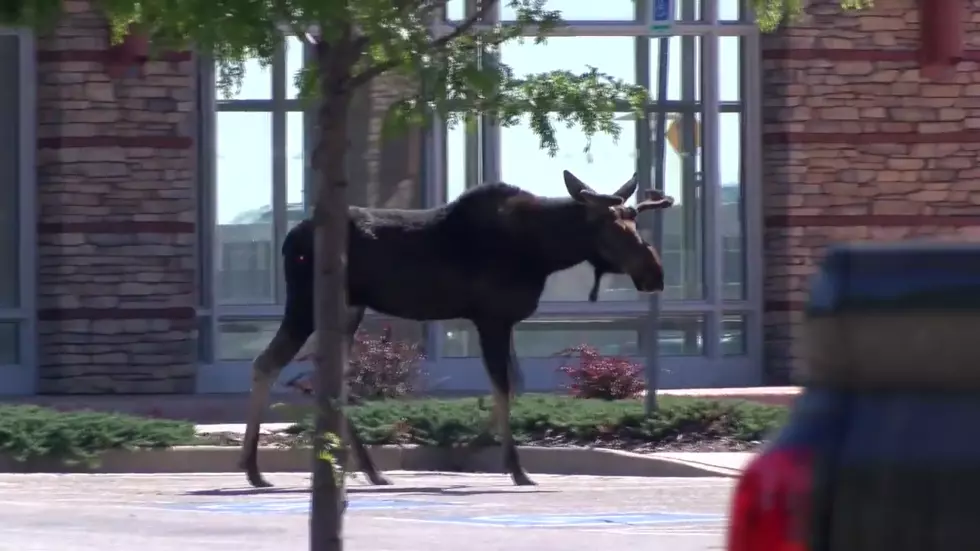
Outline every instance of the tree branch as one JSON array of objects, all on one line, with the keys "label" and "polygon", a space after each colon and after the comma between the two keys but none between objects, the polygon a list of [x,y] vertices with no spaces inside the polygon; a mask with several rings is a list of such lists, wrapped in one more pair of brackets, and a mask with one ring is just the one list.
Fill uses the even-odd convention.
[{"label": "tree branch", "polygon": [[[472,15],[463,21],[450,32],[429,42],[424,53],[437,53],[445,49],[450,43],[471,30],[497,4],[499,0],[482,0],[480,8]],[[359,87],[380,75],[398,66],[402,60],[393,59],[369,67],[351,79],[350,84],[351,88]]]}]

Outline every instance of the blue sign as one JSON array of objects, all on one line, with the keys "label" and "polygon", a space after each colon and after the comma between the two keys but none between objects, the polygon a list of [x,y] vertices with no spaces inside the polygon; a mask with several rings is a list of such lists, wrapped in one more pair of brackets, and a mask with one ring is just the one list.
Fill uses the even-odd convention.
[{"label": "blue sign", "polygon": [[[238,501],[199,503],[185,503],[169,504],[166,508],[189,511],[268,515],[273,514],[309,514],[310,501],[307,497],[300,499],[283,499],[256,501]],[[431,501],[411,500],[372,500],[349,500],[347,511],[374,510],[390,510],[453,505],[455,503]]]},{"label": "blue sign", "polygon": [[669,32],[674,24],[675,18],[676,0],[650,0],[651,4],[651,17],[650,28],[651,34],[661,34]]},{"label": "blue sign", "polygon": [[718,522],[725,520],[724,515],[687,513],[612,513],[610,514],[563,514],[525,515],[516,514],[468,517],[438,517],[425,519],[431,522],[439,522],[480,526],[508,527],[579,527],[682,524]]}]

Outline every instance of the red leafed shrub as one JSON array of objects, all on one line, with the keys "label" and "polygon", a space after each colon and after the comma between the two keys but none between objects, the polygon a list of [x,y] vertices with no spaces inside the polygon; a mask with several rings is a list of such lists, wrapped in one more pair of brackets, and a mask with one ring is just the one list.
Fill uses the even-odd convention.
[{"label": "red leafed shrub", "polygon": [[567,375],[571,381],[565,387],[573,397],[583,398],[614,400],[632,398],[636,396],[646,388],[643,370],[643,366],[624,357],[601,355],[594,347],[587,345],[581,345],[558,352],[558,356],[577,359],[576,363],[565,362],[558,370]]},{"label": "red leafed shrub", "polygon": [[[348,397],[351,403],[358,403],[363,401],[396,398],[412,394],[419,390],[423,375],[422,362],[425,358],[418,343],[392,339],[390,326],[386,326],[380,335],[373,335],[360,330],[355,336],[349,360],[348,382],[349,388]],[[306,394],[312,394],[313,389],[310,371],[286,384]]]}]

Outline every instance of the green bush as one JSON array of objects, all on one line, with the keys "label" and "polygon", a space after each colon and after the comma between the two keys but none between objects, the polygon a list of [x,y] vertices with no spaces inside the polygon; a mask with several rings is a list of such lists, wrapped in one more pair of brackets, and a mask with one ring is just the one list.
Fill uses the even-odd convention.
[{"label": "green bush", "polygon": [[[788,408],[733,400],[720,401],[661,397],[659,410],[650,418],[645,417],[642,401],[585,399],[554,395],[523,395],[512,403],[511,428],[517,443],[543,445],[565,445],[614,444],[622,446],[645,445],[671,442],[726,439],[749,442],[761,440],[770,432],[784,424]],[[375,402],[349,407],[347,411],[366,444],[413,444],[443,446],[491,444],[497,440],[489,420],[492,402],[482,398],[428,399]],[[311,408],[304,408],[301,421],[289,431],[297,434],[309,434]]]},{"label": "green bush", "polygon": [[194,424],[187,422],[144,418],[123,414],[86,411],[66,412],[30,405],[0,405],[0,453],[20,461],[41,458],[50,458],[60,460],[67,464],[79,463],[94,464],[99,454],[109,450],[129,450],[145,448],[161,448],[191,443],[195,436]]}]

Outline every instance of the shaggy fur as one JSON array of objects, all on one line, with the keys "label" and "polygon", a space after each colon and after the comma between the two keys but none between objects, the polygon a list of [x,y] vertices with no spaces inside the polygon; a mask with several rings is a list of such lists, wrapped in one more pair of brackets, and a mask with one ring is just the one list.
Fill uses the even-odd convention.
[{"label": "shaggy fur", "polygon": [[[485,184],[469,190],[451,203],[433,209],[405,210],[351,207],[348,255],[349,339],[356,332],[366,308],[392,316],[414,320],[470,319],[478,331],[484,363],[492,384],[495,415],[503,447],[505,468],[517,485],[533,484],[522,467],[509,430],[509,403],[520,376],[512,341],[513,326],[535,313],[548,276],[586,261],[594,265],[597,284],[603,273],[628,273],[639,291],[653,292],[663,290],[663,269],[657,252],[638,234],[634,218],[644,210],[670,207],[673,200],[657,192],[633,208],[623,204],[637,190],[635,176],[612,195],[598,194],[567,171],[563,174],[570,198],[544,198],[504,183]],[[241,463],[252,486],[267,486],[257,467],[258,428],[268,401],[269,388],[284,366],[294,359],[304,359],[315,350],[313,302],[313,222],[307,219],[288,231],[282,250],[287,290],[285,313],[278,334],[254,362],[252,395]],[[350,441],[362,469],[374,484],[389,483],[377,470],[352,426],[348,425]]]}]

